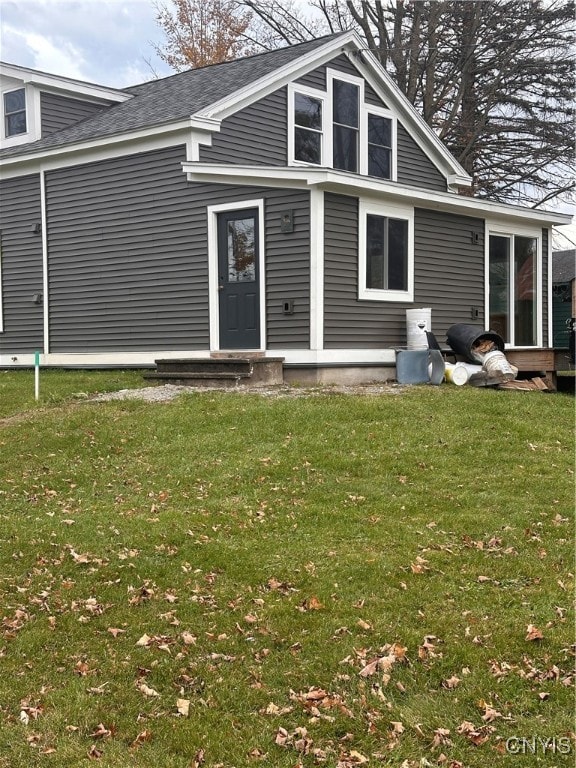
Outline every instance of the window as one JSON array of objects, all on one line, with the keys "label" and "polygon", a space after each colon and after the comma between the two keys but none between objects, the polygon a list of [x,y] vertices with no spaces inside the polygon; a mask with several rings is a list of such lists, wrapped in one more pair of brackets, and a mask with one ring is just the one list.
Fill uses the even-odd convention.
[{"label": "window", "polygon": [[368,175],[388,179],[392,177],[392,120],[379,114],[368,113]]},{"label": "window", "polygon": [[12,91],[5,92],[3,96],[4,105],[5,135],[7,137],[23,134],[27,132],[26,107],[25,88]]},{"label": "window", "polygon": [[322,165],[323,103],[321,99],[310,96],[304,93],[296,92],[294,96],[294,157],[297,161]]},{"label": "window", "polygon": [[358,172],[359,148],[359,87],[351,83],[334,78],[333,83],[333,167],[341,170]]},{"label": "window", "polygon": [[359,257],[359,299],[398,301],[411,301],[413,297],[413,211],[406,209],[387,209],[377,205],[368,205],[361,202],[359,212],[360,218]]},{"label": "window", "polygon": [[489,240],[488,272],[490,328],[500,334],[509,345],[516,346],[536,346],[539,342],[539,305],[540,299],[538,287],[539,253],[539,238],[535,236],[504,234],[491,234]]},{"label": "window", "polygon": [[396,135],[396,121],[387,108],[365,104],[364,100],[365,84],[362,78],[344,74],[328,69],[326,91],[296,84],[288,87],[288,107],[289,129],[288,147],[289,163],[323,166],[384,179],[396,179],[395,153]]}]

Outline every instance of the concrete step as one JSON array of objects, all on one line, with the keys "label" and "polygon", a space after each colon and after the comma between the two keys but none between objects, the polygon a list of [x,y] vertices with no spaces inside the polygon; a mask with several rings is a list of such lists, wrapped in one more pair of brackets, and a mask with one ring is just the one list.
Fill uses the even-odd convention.
[{"label": "concrete step", "polygon": [[156,371],[144,375],[145,379],[175,383],[191,386],[207,386],[226,387],[241,386],[249,388],[283,384],[283,358],[249,357],[231,357],[187,358],[156,360]]},{"label": "concrete step", "polygon": [[203,358],[199,359],[164,359],[156,360],[156,368],[158,373],[180,372],[201,373],[208,373],[211,375],[216,375],[220,373],[234,373],[250,375],[252,370],[251,360],[247,358],[234,358],[226,359]]}]

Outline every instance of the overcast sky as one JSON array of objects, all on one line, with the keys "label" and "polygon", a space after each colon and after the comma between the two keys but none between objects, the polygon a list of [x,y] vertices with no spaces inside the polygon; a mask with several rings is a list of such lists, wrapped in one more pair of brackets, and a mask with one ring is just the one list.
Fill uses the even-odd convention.
[{"label": "overcast sky", "polygon": [[114,87],[122,87],[152,79],[155,75],[164,76],[172,72],[156,54],[153,45],[163,43],[163,34],[155,19],[156,13],[153,0],[0,0],[0,33],[1,59],[6,62],[41,70],[46,72]]}]

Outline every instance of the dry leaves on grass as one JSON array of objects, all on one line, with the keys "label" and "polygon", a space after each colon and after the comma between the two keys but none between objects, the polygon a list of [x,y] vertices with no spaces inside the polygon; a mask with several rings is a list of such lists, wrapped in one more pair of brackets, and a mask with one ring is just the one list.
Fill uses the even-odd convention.
[{"label": "dry leaves on grass", "polygon": [[339,694],[329,693],[321,688],[313,687],[307,691],[297,693],[290,690],[290,700],[300,704],[311,718],[322,719],[332,721],[335,718],[327,714],[321,710],[334,710],[351,718],[354,717],[353,713],[345,704],[342,698]]},{"label": "dry leaves on grass", "polygon": [[527,641],[537,641],[541,640],[545,637],[542,632],[539,628],[532,624],[528,624],[526,632],[527,632],[525,639]]},{"label": "dry leaves on grass", "polygon": [[464,721],[457,727],[457,732],[476,746],[480,746],[486,743],[495,729],[493,726],[485,725],[477,727],[472,723],[468,721]]}]

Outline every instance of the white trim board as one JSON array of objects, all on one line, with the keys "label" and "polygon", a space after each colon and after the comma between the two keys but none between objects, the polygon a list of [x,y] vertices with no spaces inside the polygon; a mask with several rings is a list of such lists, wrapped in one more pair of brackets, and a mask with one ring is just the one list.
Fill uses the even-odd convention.
[{"label": "white trim board", "polygon": [[372,198],[376,201],[386,198],[392,203],[395,199],[398,204],[411,204],[415,207],[424,207],[428,209],[456,213],[483,219],[488,217],[497,218],[502,221],[517,222],[543,226],[572,224],[572,217],[567,214],[509,205],[487,200],[458,195],[452,192],[440,192],[402,185],[390,181],[368,178],[326,168],[238,165],[228,166],[211,163],[191,163],[185,162],[182,169],[188,176],[189,181],[213,182],[226,184],[237,183],[247,186],[317,188],[365,198]]},{"label": "white trim board", "polygon": [[[210,356],[210,350],[180,350],[176,351],[154,350],[143,352],[53,353],[40,355],[40,366],[101,367],[111,366],[124,368],[139,367],[154,368],[156,359],[202,359]],[[302,365],[351,365],[374,364],[393,365],[395,361],[395,349],[374,349],[291,350],[287,349],[265,350],[265,357],[283,358],[287,364]],[[34,353],[19,354],[15,352],[0,355],[0,367],[34,367]]]},{"label": "white trim board", "polygon": [[265,235],[264,200],[260,198],[207,206],[208,246],[208,269],[210,344],[211,350],[220,351],[218,268],[218,243],[217,218],[219,213],[242,210],[252,208],[258,209],[259,247],[259,273],[260,335],[261,349],[265,348],[266,333],[265,252]]}]

